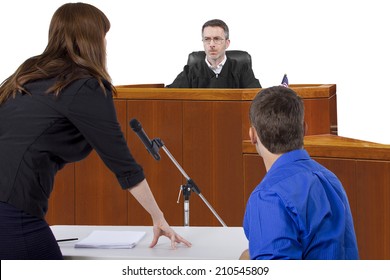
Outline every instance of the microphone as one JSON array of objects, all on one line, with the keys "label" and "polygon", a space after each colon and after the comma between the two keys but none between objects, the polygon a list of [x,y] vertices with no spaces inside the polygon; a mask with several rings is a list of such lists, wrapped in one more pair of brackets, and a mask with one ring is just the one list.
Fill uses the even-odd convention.
[{"label": "microphone", "polygon": [[130,126],[133,130],[138,136],[141,140],[145,146],[148,152],[153,156],[155,160],[160,160],[160,156],[158,152],[159,151],[159,147],[153,142],[152,142],[146,134],[142,127],[141,123],[136,119],[135,118],[130,121]]}]

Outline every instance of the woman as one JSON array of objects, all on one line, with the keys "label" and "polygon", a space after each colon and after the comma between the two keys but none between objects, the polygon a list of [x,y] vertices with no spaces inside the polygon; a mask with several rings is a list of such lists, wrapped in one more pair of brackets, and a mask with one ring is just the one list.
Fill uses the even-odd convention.
[{"label": "woman", "polygon": [[28,59],[7,79],[0,85],[0,255],[0,259],[62,259],[62,254],[50,229],[44,219],[56,172],[67,163],[84,159],[94,148],[107,166],[115,173],[122,188],[128,190],[152,217],[154,237],[150,245],[154,246],[162,235],[170,237],[172,248],[178,243],[191,244],[172,230],[166,221],[152,194],[142,169],[132,157],[117,120],[112,95],[115,91],[106,69],[105,36],[110,27],[110,22],[102,12],[92,5],[81,3],[68,3],[60,7],[54,14],[50,24],[48,45],[42,54]]}]

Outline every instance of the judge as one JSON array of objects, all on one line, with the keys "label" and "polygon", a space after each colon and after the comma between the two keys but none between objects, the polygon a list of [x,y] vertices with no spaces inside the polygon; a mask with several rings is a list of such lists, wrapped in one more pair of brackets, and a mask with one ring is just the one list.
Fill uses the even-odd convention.
[{"label": "judge", "polygon": [[202,28],[202,39],[206,56],[204,60],[198,62],[192,65],[186,65],[183,70],[176,78],[173,83],[167,86],[173,88],[261,88],[260,82],[255,76],[251,67],[248,63],[240,65],[237,61],[226,56],[226,49],[230,46],[229,31],[228,26],[222,20],[214,19],[206,22]]}]

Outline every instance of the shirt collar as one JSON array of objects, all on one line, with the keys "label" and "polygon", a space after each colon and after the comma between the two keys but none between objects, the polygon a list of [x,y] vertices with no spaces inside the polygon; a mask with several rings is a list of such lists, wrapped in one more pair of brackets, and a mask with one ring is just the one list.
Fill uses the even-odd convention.
[{"label": "shirt collar", "polygon": [[278,168],[286,164],[289,164],[296,161],[302,160],[306,160],[310,159],[310,157],[306,150],[302,149],[298,149],[283,154],[275,161],[268,172],[269,172]]},{"label": "shirt collar", "polygon": [[220,74],[221,71],[227,59],[226,55],[225,55],[223,60],[222,61],[216,68],[214,67],[208,62],[207,57],[206,55],[205,60],[205,61],[209,68],[216,74]]}]

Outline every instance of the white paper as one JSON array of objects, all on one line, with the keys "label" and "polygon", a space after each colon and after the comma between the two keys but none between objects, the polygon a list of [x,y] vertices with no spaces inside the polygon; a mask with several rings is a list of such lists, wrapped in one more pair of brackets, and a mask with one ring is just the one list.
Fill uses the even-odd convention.
[{"label": "white paper", "polygon": [[75,244],[75,248],[88,248],[111,249],[128,249],[132,248],[147,234],[143,231],[109,231],[95,230],[90,233],[87,237],[81,240]]}]

